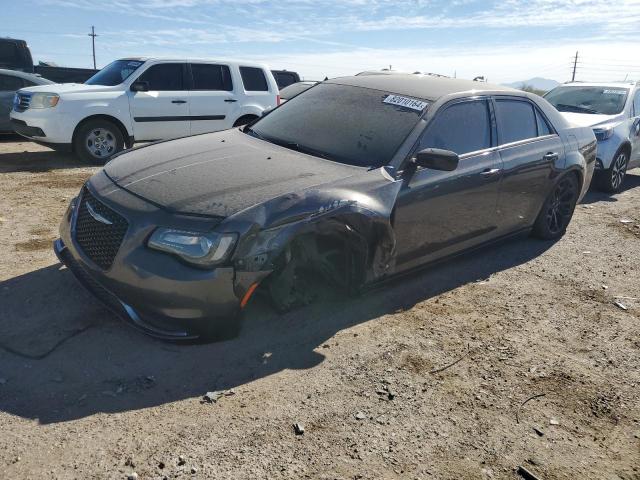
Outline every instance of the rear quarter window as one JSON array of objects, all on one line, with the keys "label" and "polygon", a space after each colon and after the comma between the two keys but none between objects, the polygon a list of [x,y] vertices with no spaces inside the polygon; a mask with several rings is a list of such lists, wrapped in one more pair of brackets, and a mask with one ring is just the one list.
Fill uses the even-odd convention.
[{"label": "rear quarter window", "polygon": [[240,71],[245,91],[268,91],[268,84],[264,72],[261,68],[253,67],[240,67]]}]

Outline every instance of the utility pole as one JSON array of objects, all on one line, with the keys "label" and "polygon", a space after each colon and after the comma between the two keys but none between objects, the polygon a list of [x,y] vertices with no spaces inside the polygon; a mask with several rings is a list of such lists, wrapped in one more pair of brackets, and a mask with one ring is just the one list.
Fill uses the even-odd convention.
[{"label": "utility pole", "polygon": [[573,83],[575,80],[576,72],[578,57],[578,51],[576,51],[573,68],[572,81]]},{"label": "utility pole", "polygon": [[93,65],[94,71],[96,68],[96,64],[95,45],[95,37],[99,36],[95,33],[95,28],[93,25],[91,28],[91,33],[87,35],[91,37],[92,37],[92,43],[93,61]]}]

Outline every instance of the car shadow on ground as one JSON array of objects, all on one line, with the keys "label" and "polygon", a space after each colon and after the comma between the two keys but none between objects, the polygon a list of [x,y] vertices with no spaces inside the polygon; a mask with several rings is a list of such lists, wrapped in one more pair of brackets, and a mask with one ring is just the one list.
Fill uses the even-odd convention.
[{"label": "car shadow on ground", "polygon": [[617,200],[616,195],[640,186],[640,170],[634,170],[634,174],[628,173],[625,178],[620,192],[613,194],[598,191],[593,184],[593,182],[588,192],[582,200],[581,204],[591,204],[599,202],[616,202]]},{"label": "car shadow on ground", "polygon": [[69,421],[101,412],[120,412],[151,407],[184,399],[201,397],[206,391],[232,389],[287,369],[309,369],[321,363],[325,357],[316,350],[341,330],[375,319],[387,314],[411,308],[415,304],[468,283],[484,279],[495,273],[524,263],[540,255],[554,244],[522,237],[459,258],[387,284],[382,292],[378,290],[354,299],[333,299],[284,315],[278,315],[259,299],[247,308],[242,333],[233,340],[205,345],[177,345],[154,340],[126,326],[81,289],[69,271],[59,265],[53,265],[0,283],[0,301],[3,313],[0,319],[0,379],[0,410],[45,424]]},{"label": "car shadow on ground", "polygon": [[69,152],[59,152],[52,150],[34,150],[27,147],[18,151],[2,152],[3,145],[12,143],[21,142],[29,143],[29,141],[16,135],[6,134],[0,135],[0,173],[25,172],[31,172],[35,173],[44,172],[60,169],[64,169],[79,168],[91,166],[82,162]]}]

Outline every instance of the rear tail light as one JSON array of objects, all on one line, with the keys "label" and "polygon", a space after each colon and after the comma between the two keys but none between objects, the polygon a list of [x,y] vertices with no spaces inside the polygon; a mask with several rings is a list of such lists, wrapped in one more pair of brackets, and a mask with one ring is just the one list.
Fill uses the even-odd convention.
[{"label": "rear tail light", "polygon": [[281,103],[281,99],[280,95],[277,95],[277,105],[278,107]]}]

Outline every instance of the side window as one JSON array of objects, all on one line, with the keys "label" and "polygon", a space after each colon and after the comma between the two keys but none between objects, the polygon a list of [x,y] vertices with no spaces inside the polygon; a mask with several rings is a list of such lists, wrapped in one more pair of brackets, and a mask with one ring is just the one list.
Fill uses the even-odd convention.
[{"label": "side window", "polygon": [[0,91],[14,91],[18,90],[23,87],[23,81],[21,78],[7,75],[0,75]]},{"label": "side window", "polygon": [[633,116],[638,117],[640,116],[640,90],[637,90],[635,94],[634,100],[633,103]]},{"label": "side window", "polygon": [[193,90],[206,90],[229,91],[233,90],[232,82],[229,67],[225,65],[203,64],[191,64],[191,68],[193,77]]},{"label": "side window", "polygon": [[554,133],[546,120],[537,109],[535,111],[537,124],[538,136],[550,135]]},{"label": "side window", "polygon": [[248,91],[268,91],[268,86],[266,78],[262,69],[254,67],[240,67],[240,71],[245,90]]},{"label": "side window", "polygon": [[280,89],[284,88],[297,82],[296,76],[291,73],[285,72],[272,72],[275,78]]},{"label": "side window", "polygon": [[488,107],[486,100],[457,103],[448,107],[442,112],[438,113],[420,140],[420,150],[426,148],[438,148],[452,151],[460,155],[471,152],[491,148],[491,131]]},{"label": "side window", "polygon": [[138,78],[138,81],[144,81],[149,83],[149,91],[176,91],[185,90],[183,78],[183,64],[165,63],[167,64],[161,64],[153,65]]},{"label": "side window", "polygon": [[498,123],[500,136],[500,144],[505,144],[531,138],[537,137],[537,122],[533,106],[528,101],[510,100],[496,100],[496,114],[498,119]]}]

